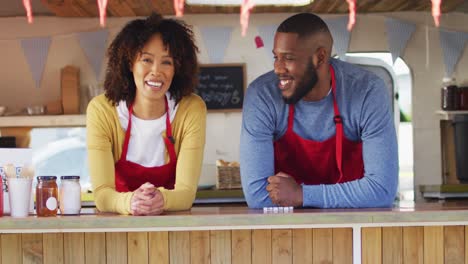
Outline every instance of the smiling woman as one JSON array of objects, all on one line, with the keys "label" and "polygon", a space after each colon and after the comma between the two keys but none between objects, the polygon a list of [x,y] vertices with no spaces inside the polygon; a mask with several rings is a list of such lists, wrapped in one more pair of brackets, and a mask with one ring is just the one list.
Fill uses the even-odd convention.
[{"label": "smiling woman", "polygon": [[192,29],[184,22],[172,19],[165,19],[155,13],[147,18],[130,21],[115,38],[109,47],[107,71],[104,87],[106,93],[96,97],[89,103],[87,111],[87,146],[91,181],[94,191],[96,207],[101,211],[138,215],[157,215],[166,210],[184,210],[190,208],[194,200],[201,169],[205,141],[206,107],[202,99],[193,93],[195,87],[198,68],[197,55],[198,49],[194,42]]}]

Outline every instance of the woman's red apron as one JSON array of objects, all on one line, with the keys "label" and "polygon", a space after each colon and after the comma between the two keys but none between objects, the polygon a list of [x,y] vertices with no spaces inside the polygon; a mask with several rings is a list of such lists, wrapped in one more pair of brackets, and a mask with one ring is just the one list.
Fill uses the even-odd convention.
[{"label": "woman's red apron", "polygon": [[[294,177],[297,183],[309,185],[342,183],[362,178],[364,173],[364,167],[362,155],[362,141],[355,142],[346,138],[343,131],[343,126],[336,99],[336,87],[334,69],[330,66],[332,85],[334,112],[334,119],[336,130],[336,134],[328,139],[321,142],[302,138],[293,131],[294,113],[294,105],[289,106],[288,126],[285,134],[278,140],[274,142],[275,168],[275,173],[283,172]],[[316,127],[313,129],[321,129],[321,127]]]},{"label": "woman's red apron", "polygon": [[[176,170],[176,163],[177,163],[173,137],[169,116],[170,116],[167,99],[167,97],[165,102],[166,112],[166,136],[164,140],[166,148],[169,154],[169,162],[165,165],[154,167],[145,167],[136,163],[127,160],[127,154],[130,136],[131,134],[131,118],[133,111],[133,103],[129,108],[129,112],[128,125],[124,141],[121,157],[115,165],[115,178],[116,190],[119,192],[126,192],[133,191],[140,187],[144,183],[149,182],[157,187],[163,187],[167,189],[174,189]],[[153,154],[154,150],[146,150],[149,156]]]}]

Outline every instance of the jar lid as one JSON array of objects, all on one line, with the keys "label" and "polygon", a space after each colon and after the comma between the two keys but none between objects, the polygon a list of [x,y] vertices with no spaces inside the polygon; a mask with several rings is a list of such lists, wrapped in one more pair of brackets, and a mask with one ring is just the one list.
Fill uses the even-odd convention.
[{"label": "jar lid", "polygon": [[80,178],[80,176],[61,176],[60,179],[63,180],[69,180],[73,179],[76,180],[74,179],[79,180]]},{"label": "jar lid", "polygon": [[58,178],[55,176],[38,176],[37,179],[40,180],[44,180],[46,181],[51,180],[55,180]]}]

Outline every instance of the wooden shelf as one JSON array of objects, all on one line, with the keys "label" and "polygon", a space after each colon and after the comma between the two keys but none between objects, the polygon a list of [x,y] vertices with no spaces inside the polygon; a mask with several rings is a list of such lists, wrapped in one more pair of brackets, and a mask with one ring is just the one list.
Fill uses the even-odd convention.
[{"label": "wooden shelf", "polygon": [[453,119],[455,115],[468,115],[468,110],[464,110],[450,111],[439,110],[435,112],[440,118],[442,120],[451,120]]},{"label": "wooden shelf", "polygon": [[8,116],[0,117],[0,127],[61,127],[82,126],[86,126],[86,115],[39,115],[35,116]]}]

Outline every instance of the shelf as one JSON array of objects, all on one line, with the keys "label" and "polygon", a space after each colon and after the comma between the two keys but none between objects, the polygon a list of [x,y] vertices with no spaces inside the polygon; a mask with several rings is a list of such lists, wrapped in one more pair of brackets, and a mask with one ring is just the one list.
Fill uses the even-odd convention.
[{"label": "shelf", "polygon": [[39,115],[35,116],[4,116],[0,117],[0,127],[61,127],[82,126],[86,126],[86,115]]},{"label": "shelf", "polygon": [[452,120],[455,115],[468,115],[468,110],[464,110],[450,111],[439,110],[435,112],[440,118],[442,120]]}]

